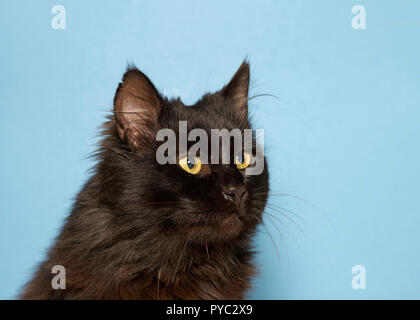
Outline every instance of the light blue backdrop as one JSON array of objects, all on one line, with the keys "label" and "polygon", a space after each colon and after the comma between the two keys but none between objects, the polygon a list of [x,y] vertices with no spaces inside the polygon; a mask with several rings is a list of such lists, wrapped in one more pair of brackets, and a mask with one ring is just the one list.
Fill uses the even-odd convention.
[{"label": "light blue backdrop", "polygon": [[[278,215],[277,225],[282,237],[267,218],[266,223],[279,252],[279,260],[270,238],[262,227],[256,243],[261,273],[248,297],[257,299],[370,298],[420,298],[420,153],[419,149],[420,129],[420,1],[335,1],[69,1],[28,1],[0,2],[0,109],[0,298],[13,298],[50,245],[71,205],[72,200],[87,177],[86,171],[93,163],[85,158],[93,151],[97,129],[112,106],[113,94],[129,60],[151,76],[157,87],[170,96],[181,95],[186,103],[192,103],[208,90],[217,90],[231,77],[243,58],[248,57],[252,67],[252,94],[270,93],[278,98],[263,97],[253,100],[251,106],[256,127],[264,128],[273,192],[284,195],[271,198],[271,203],[282,207],[284,215]],[[357,4],[365,5],[367,12],[367,30],[353,30],[351,7]],[[57,4],[66,6],[67,30],[53,30],[51,8]],[[354,290],[351,286],[353,265],[363,265],[366,270],[366,290]]]}]

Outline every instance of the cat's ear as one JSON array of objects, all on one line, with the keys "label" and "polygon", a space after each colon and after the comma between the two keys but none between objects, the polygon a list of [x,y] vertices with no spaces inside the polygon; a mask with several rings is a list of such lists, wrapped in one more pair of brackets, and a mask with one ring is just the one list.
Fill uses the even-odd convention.
[{"label": "cat's ear", "polygon": [[136,149],[139,145],[142,137],[150,133],[156,123],[157,123],[162,103],[162,99],[153,84],[146,75],[136,68],[131,68],[124,74],[122,82],[119,85],[114,98],[114,110],[118,134],[122,140],[128,143]]},{"label": "cat's ear", "polygon": [[248,114],[248,95],[250,79],[250,67],[248,62],[244,61],[228,84],[222,89],[222,93],[224,97],[231,100],[236,111],[240,116],[246,118]]}]

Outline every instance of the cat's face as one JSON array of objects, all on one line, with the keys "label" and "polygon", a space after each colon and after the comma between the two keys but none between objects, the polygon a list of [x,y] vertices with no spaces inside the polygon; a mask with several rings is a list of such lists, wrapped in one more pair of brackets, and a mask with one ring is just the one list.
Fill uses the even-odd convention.
[{"label": "cat's face", "polygon": [[[247,173],[246,167],[254,165],[251,158],[255,155],[256,145],[255,138],[251,142],[252,146],[248,153],[234,145],[232,137],[228,148],[222,147],[222,138],[215,144],[211,143],[212,129],[226,129],[231,132],[234,128],[241,134],[250,127],[247,110],[249,77],[249,66],[244,62],[229,84],[216,94],[207,94],[193,106],[185,106],[179,99],[169,100],[160,96],[148,78],[137,69],[129,70],[120,85],[114,101],[116,134],[127,147],[127,155],[120,161],[128,161],[121,175],[121,204],[126,210],[126,220],[150,230],[154,230],[168,234],[183,234],[191,241],[208,242],[228,241],[236,237],[252,232],[261,220],[268,193],[268,173],[264,158],[264,169],[261,174],[253,175]],[[208,161],[199,158],[205,156],[201,149],[195,156],[183,154],[179,145],[183,137],[180,127],[180,121],[185,121],[188,135],[195,129],[200,129],[208,135]],[[175,144],[176,156],[173,164],[160,164],[156,160],[164,141],[156,141],[156,136],[160,129],[170,129],[176,138]],[[185,141],[187,153],[196,141]],[[213,158],[210,154],[219,156],[218,164]],[[222,157],[231,161],[222,164]]]}]

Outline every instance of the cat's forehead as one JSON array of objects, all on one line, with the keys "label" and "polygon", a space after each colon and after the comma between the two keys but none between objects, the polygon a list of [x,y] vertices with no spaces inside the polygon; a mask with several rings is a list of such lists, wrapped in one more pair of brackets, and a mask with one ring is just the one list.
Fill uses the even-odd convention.
[{"label": "cat's forehead", "polygon": [[207,99],[210,101],[201,101],[193,105],[185,105],[179,100],[174,104],[169,104],[168,107],[171,120],[170,123],[175,130],[178,126],[180,121],[185,121],[188,126],[188,131],[195,129],[202,129],[209,131],[212,129],[226,129],[230,130],[235,129],[244,129],[249,127],[248,120],[240,119],[235,112],[232,112],[232,107],[225,102],[218,99]]}]

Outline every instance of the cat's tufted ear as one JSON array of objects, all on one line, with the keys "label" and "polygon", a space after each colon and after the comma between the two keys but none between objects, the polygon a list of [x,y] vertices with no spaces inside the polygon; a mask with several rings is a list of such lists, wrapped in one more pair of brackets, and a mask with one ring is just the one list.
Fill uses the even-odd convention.
[{"label": "cat's tufted ear", "polygon": [[130,144],[132,147],[137,148],[141,142],[141,138],[150,133],[156,123],[157,123],[162,103],[162,99],[154,86],[147,76],[139,70],[135,68],[131,68],[124,74],[122,82],[119,85],[114,98],[114,110],[118,134],[122,140]]},{"label": "cat's tufted ear", "polygon": [[244,61],[228,84],[222,89],[222,93],[226,99],[227,98],[231,100],[236,111],[238,112],[239,116],[246,118],[248,114],[248,96],[250,77],[250,67],[248,62]]}]

